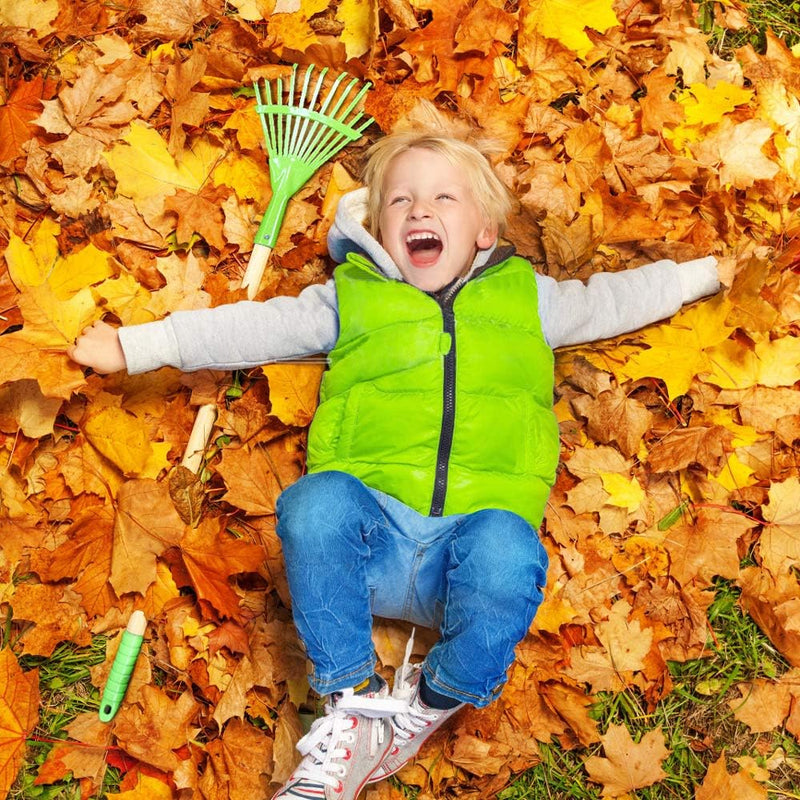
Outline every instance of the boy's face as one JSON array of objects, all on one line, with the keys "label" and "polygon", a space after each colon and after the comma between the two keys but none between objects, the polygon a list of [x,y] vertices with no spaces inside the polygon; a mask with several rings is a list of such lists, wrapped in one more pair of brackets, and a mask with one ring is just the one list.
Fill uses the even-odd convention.
[{"label": "boy's face", "polygon": [[417,147],[403,152],[392,161],[384,177],[383,196],[379,219],[380,242],[394,261],[407,282],[425,291],[436,291],[468,271],[478,250],[490,247],[497,239],[497,227],[488,221],[475,198],[465,172],[454,165],[444,156],[428,149]]}]

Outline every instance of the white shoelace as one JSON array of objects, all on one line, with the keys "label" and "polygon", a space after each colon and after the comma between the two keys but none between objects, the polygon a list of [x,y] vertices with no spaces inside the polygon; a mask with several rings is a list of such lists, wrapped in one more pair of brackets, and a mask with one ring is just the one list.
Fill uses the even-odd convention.
[{"label": "white shoelace", "polygon": [[414,689],[412,678],[421,668],[422,664],[411,664],[410,659],[413,648],[415,629],[413,629],[406,646],[403,663],[400,668],[396,670],[392,697],[406,704],[405,710],[398,713],[392,718],[392,725],[396,736],[404,741],[396,742],[399,747],[437,720],[441,712],[432,708],[428,713],[416,703],[412,705],[411,700]]},{"label": "white shoelace", "polygon": [[[358,723],[356,715],[369,718],[384,718],[402,713],[408,709],[408,703],[392,697],[380,697],[357,695],[348,690],[333,703],[326,703],[325,716],[315,721],[310,730],[297,744],[298,751],[305,757],[293,774],[294,778],[303,778],[336,788],[346,776],[346,766],[333,760],[349,758],[349,749],[347,745],[354,745],[356,738],[355,729]],[[385,725],[371,725],[370,755],[374,755],[385,740]]]}]

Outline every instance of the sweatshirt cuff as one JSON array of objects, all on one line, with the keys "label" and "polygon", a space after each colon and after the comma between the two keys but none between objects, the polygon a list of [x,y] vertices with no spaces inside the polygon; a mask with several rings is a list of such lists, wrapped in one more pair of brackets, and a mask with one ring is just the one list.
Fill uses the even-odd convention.
[{"label": "sweatshirt cuff", "polygon": [[683,304],[689,303],[700,298],[717,292],[720,288],[717,266],[717,260],[713,255],[681,263],[676,265]]},{"label": "sweatshirt cuff", "polygon": [[119,328],[118,335],[126,361],[128,374],[139,374],[165,366],[180,367],[180,351],[169,319],[159,321]]}]

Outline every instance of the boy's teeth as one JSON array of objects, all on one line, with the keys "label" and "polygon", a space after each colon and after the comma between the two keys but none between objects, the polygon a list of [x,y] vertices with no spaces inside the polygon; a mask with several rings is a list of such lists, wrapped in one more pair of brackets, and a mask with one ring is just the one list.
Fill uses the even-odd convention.
[{"label": "boy's teeth", "polygon": [[425,240],[429,240],[440,241],[440,237],[436,234],[431,232],[427,232],[423,233],[412,233],[408,235],[406,240],[408,244],[413,241]]}]

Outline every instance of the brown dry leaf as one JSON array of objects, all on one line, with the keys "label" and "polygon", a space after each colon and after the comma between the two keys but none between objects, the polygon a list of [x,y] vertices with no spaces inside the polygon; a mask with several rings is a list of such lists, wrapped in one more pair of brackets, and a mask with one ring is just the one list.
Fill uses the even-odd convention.
[{"label": "brown dry leaf", "polygon": [[188,690],[174,700],[157,687],[149,685],[142,687],[138,705],[130,704],[120,710],[114,721],[114,733],[120,745],[132,756],[163,771],[172,772],[178,766],[178,757],[175,751],[188,744],[194,735],[193,724],[200,708]]},{"label": "brown dry leaf", "polygon": [[768,794],[767,788],[757,782],[743,770],[731,775],[727,770],[725,753],[723,752],[718,760],[711,764],[702,783],[696,790],[695,796],[696,800],[767,800]]},{"label": "brown dry leaf", "polygon": [[85,614],[79,605],[80,597],[70,588],[59,585],[31,584],[25,583],[16,587],[13,597],[14,618],[33,622],[33,627],[22,635],[22,649],[25,654],[50,657],[58,644],[63,641],[72,641],[83,647],[92,642]]},{"label": "brown dry leaf", "polygon": [[800,587],[794,574],[786,574],[774,575],[765,569],[757,567],[748,567],[740,573],[739,585],[743,588],[740,601],[743,608],[756,622],[783,656],[795,667],[800,667]]},{"label": "brown dry leaf", "polygon": [[660,765],[669,754],[661,729],[658,728],[645,734],[640,742],[634,742],[625,726],[612,724],[605,735],[601,737],[605,757],[592,756],[583,761],[590,780],[602,784],[602,795],[616,797],[626,794],[630,791],[652,785],[668,777]]},{"label": "brown dry leaf", "polygon": [[200,780],[200,787],[205,797],[212,798],[218,797],[233,800],[255,800],[268,797],[268,770],[272,760],[272,739],[246,722],[239,720],[232,720],[225,728],[222,737],[208,743],[209,761],[206,770]]},{"label": "brown dry leaf", "polygon": [[112,509],[105,505],[87,504],[86,508],[78,512],[73,522],[64,533],[66,540],[53,551],[41,550],[33,556],[32,566],[43,581],[58,581],[68,578],[76,579],[72,587],[81,597],[81,604],[90,617],[103,616],[118,599],[108,583],[111,569],[112,538],[114,521]]},{"label": "brown dry leaf", "polygon": [[117,496],[117,509],[115,519],[110,581],[118,595],[133,591],[143,594],[156,579],[156,558],[170,547],[178,544],[184,533],[184,525],[171,502],[167,484],[148,480],[131,480],[122,485]]},{"label": "brown dry leaf", "polygon": [[575,397],[571,403],[576,412],[588,420],[587,432],[593,439],[608,444],[616,442],[625,456],[630,457],[637,453],[643,437],[653,424],[652,414],[645,406],[634,398],[630,398],[621,388],[617,387],[608,391],[601,392],[595,399],[583,395]]},{"label": "brown dry leaf", "polygon": [[300,476],[300,468],[297,451],[293,440],[284,437],[265,446],[244,447],[237,450],[225,449],[218,471],[229,488],[224,498],[232,504],[253,515],[275,514],[275,502],[280,492]]},{"label": "brown dry leaf", "polygon": [[761,536],[761,552],[764,566],[777,576],[792,569],[800,562],[800,480],[796,476],[780,483],[773,483],[769,491],[769,502],[763,506],[763,514],[767,523]]},{"label": "brown dry leaf", "polygon": [[241,620],[240,598],[233,589],[230,579],[236,573],[257,572],[264,559],[264,552],[262,547],[246,541],[234,539],[214,520],[203,520],[200,525],[186,532],[179,545],[183,562],[198,598],[208,603],[221,616]]},{"label": "brown dry leaf", "polygon": [[693,426],[688,428],[678,428],[667,434],[662,440],[652,447],[648,456],[648,463],[654,472],[663,472],[681,470],[692,464],[703,466],[712,474],[718,474],[728,453],[730,452],[733,435],[729,430],[721,426],[706,427],[702,426]]},{"label": "brown dry leaf", "polygon": [[15,656],[9,648],[2,648],[0,652],[0,684],[3,688],[0,694],[0,795],[5,796],[16,778],[24,759],[27,739],[38,723],[40,702],[37,670],[22,671]]},{"label": "brown dry leaf", "polygon": [[714,576],[718,575],[730,579],[735,579],[739,573],[739,560],[737,543],[756,525],[755,521],[731,509],[713,508],[703,508],[698,510],[695,522],[684,522],[669,529],[664,544],[670,556],[670,574],[683,586],[698,580],[702,586],[710,586]]},{"label": "brown dry leaf", "polygon": [[730,699],[728,704],[737,720],[747,725],[751,732],[758,733],[770,731],[781,726],[789,713],[792,700],[791,687],[784,683],[762,679],[758,679],[751,683],[737,685],[741,697]]}]

